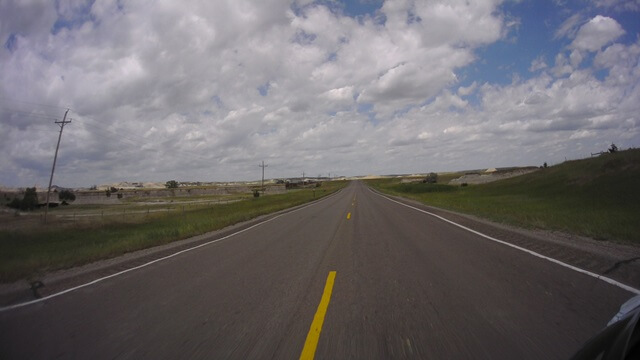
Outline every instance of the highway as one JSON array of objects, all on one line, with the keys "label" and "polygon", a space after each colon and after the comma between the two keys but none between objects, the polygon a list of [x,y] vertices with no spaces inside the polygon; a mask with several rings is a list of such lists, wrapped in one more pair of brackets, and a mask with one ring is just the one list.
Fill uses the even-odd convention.
[{"label": "highway", "polygon": [[[224,239],[40,302],[0,312],[0,359],[299,359],[306,345],[316,359],[378,359],[401,358],[438,359],[566,359],[587,339],[603,328],[622,302],[633,296],[632,292],[485,238],[437,218],[385,198],[356,181],[337,194],[278,217]],[[317,344],[308,338],[312,321],[321,314],[322,320]],[[333,270],[335,277],[329,295],[326,284]],[[324,293],[329,300],[323,312],[319,310]]]}]

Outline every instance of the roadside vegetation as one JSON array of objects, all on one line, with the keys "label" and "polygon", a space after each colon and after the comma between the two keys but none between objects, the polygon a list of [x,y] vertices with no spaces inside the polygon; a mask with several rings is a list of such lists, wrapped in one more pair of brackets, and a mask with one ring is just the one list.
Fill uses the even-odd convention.
[{"label": "roadside vegetation", "polygon": [[611,240],[619,242],[640,244],[640,148],[604,154],[598,157],[565,162],[556,166],[544,167],[533,173],[481,185],[456,186],[443,183],[440,178],[436,184],[422,183],[402,183],[395,179],[369,180],[367,184],[383,192],[416,200],[432,206],[474,215],[498,222],[529,228],[555,230],[586,236],[600,240]]},{"label": "roadside vegetation", "polygon": [[[139,205],[126,208],[107,207],[92,205],[85,206],[85,210],[96,212],[113,212],[123,216],[97,217],[90,221],[77,221],[75,216],[46,225],[25,226],[0,230],[0,282],[7,282],[25,278],[31,278],[48,271],[72,267],[179,240],[216,230],[244,221],[306,203],[328,195],[346,186],[348,182],[342,181],[324,182],[321,187],[287,191],[286,193],[253,197],[249,194],[243,197],[236,196],[232,201],[221,203],[205,203],[195,206],[185,206],[178,204],[171,204],[167,211],[159,212],[148,211],[149,207]],[[63,209],[57,208],[52,212],[55,216],[56,212],[71,214],[72,205]],[[41,217],[32,215],[33,221],[38,221]],[[135,212],[134,208],[142,211]]]}]

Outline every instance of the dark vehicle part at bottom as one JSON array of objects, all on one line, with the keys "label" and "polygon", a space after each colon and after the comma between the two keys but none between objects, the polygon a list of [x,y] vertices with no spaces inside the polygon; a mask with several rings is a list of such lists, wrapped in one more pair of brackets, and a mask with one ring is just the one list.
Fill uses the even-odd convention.
[{"label": "dark vehicle part at bottom", "polygon": [[590,359],[607,360],[640,359],[640,295],[637,295],[626,302],[620,307],[620,311],[614,316],[608,324],[608,326],[584,344],[582,348],[575,353],[571,358],[573,360],[583,360]]}]

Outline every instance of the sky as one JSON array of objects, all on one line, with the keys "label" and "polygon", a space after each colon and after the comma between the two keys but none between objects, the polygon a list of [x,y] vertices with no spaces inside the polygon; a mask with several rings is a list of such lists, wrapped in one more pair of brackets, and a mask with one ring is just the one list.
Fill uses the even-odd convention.
[{"label": "sky", "polygon": [[265,177],[338,176],[423,173],[512,166],[552,165],[606,150],[612,142],[622,149],[640,146],[640,0],[425,0],[283,1],[42,0],[0,1],[0,186],[47,186],[60,127],[66,109],[71,123],[64,127],[53,184],[70,188],[124,181],[218,181],[255,180],[261,178],[260,162],[266,162]]}]

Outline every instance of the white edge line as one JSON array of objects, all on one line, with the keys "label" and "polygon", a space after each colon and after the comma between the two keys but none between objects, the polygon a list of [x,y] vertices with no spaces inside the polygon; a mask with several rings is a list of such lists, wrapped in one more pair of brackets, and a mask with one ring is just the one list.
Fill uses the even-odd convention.
[{"label": "white edge line", "polygon": [[160,262],[184,253],[212,244],[229,238],[242,233],[286,215],[296,212],[317,204],[332,197],[341,191],[342,189],[335,193],[317,201],[306,205],[297,209],[280,214],[246,228],[220,238],[186,249],[177,252],[119,272],[100,278],[94,280],[44,297],[25,302],[4,307],[0,307],[0,312],[3,312],[30,305],[45,301],[62,295],[100,282],[136,270],[146,267],[155,263]]},{"label": "white edge line", "polygon": [[433,213],[414,207],[392,199],[386,196],[369,189],[372,192],[388,200],[401,205],[432,216],[458,227],[465,230],[492,241],[511,247],[529,254],[549,261],[575,271],[598,279],[633,293],[640,295],[640,290],[619,282],[608,277],[597,274],[577,267],[522,247],[497,239],[482,233],[459,224]]}]

